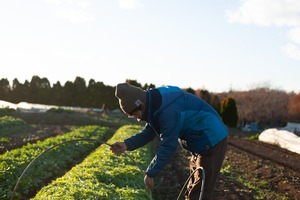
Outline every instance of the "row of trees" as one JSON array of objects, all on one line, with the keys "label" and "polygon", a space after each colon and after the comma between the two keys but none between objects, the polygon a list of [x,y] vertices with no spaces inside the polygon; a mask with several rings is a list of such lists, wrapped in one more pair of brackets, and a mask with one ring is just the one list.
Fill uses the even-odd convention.
[{"label": "row of trees", "polygon": [[8,101],[15,103],[18,103],[23,101],[31,103],[35,103],[51,105],[66,106],[92,107],[97,108],[101,108],[104,103],[105,107],[109,109],[115,109],[118,105],[117,99],[114,96],[114,87],[105,85],[101,82],[96,82],[95,80],[91,79],[87,85],[86,82],[83,78],[77,76],[74,82],[68,81],[62,86],[60,82],[58,81],[52,86],[47,78],[41,78],[37,76],[33,76],[30,82],[26,80],[23,84],[16,79],[14,79],[12,85],[10,85],[8,80],[3,78],[0,81],[0,99]]},{"label": "row of trees", "polygon": [[[300,94],[290,93],[283,91],[266,88],[258,88],[247,91],[232,91],[214,94],[206,90],[200,89],[195,90],[191,88],[185,88],[184,90],[194,94],[202,98],[218,111],[224,122],[229,126],[242,125],[251,122],[256,122],[264,125],[281,126],[288,121],[300,122]],[[114,95],[115,87],[104,85],[103,82],[97,82],[92,79],[87,83],[82,77],[76,77],[73,82],[68,81],[62,86],[58,80],[52,87],[47,78],[41,78],[37,76],[33,76],[31,80],[21,83],[15,78],[11,86],[6,78],[0,79],[0,99],[16,103],[23,101],[34,103],[63,106],[74,106],[100,108],[104,105],[106,109],[114,109],[119,108],[118,101]],[[155,85],[151,84],[142,85],[135,80],[125,80],[131,84],[145,89],[150,88],[155,88]]]}]

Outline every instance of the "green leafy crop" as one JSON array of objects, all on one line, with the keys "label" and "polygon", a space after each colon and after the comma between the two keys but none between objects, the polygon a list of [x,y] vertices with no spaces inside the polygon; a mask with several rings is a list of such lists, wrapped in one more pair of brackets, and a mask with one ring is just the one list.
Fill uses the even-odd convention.
[{"label": "green leafy crop", "polygon": [[[102,145],[87,157],[84,161],[73,168],[63,176],[57,179],[47,186],[41,189],[34,199],[89,199],[93,200],[97,199],[106,200],[145,200],[150,199],[150,195],[145,188],[143,181],[144,174],[140,170],[136,163],[142,168],[145,169],[151,160],[151,149],[149,145],[131,152],[126,153],[136,161],[134,162],[125,155],[116,156],[110,151],[110,147],[107,145]],[[127,137],[140,131],[142,127],[137,125],[127,125],[120,128],[108,142],[110,144],[118,141],[122,141]]]},{"label": "green leafy crop", "polygon": [[[18,179],[29,163],[36,157],[50,147],[57,144],[75,139],[86,138],[91,138],[99,140],[103,139],[112,133],[112,131],[106,127],[94,126],[85,126],[77,129],[71,132],[41,141],[34,144],[28,144],[20,148],[12,150],[0,155],[0,199],[7,199],[9,198]],[[69,167],[82,161],[81,159],[96,148],[95,143],[84,141],[80,141],[65,144],[54,148],[42,156],[35,163],[31,165],[25,176],[21,179],[16,195],[15,199],[21,198],[24,199],[31,195],[45,185],[45,183],[55,177],[58,177],[64,174]]]},{"label": "green leafy crop", "polygon": [[2,116],[4,117],[0,117],[0,136],[8,136],[12,134],[18,133],[22,133],[23,132],[28,128],[28,124],[23,120],[19,118],[15,118],[10,116]]}]

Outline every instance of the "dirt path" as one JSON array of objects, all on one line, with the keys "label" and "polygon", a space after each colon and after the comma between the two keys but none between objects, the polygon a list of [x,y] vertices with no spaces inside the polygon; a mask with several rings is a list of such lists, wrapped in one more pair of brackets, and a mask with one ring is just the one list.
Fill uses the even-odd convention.
[{"label": "dirt path", "polygon": [[62,134],[71,130],[72,130],[72,127],[70,126],[47,125],[46,125],[33,125],[27,130],[23,133],[15,134],[10,136],[10,141],[8,142],[0,142],[0,154],[5,152],[5,151],[21,147],[26,144],[29,143],[34,143],[39,140],[43,140],[49,137],[51,137]]},{"label": "dirt path", "polygon": [[273,162],[284,166],[297,171],[300,171],[300,155],[296,153],[287,150],[279,147],[275,145],[273,145],[255,140],[237,139],[232,139],[232,138],[228,140],[228,144],[246,152],[260,157],[266,159],[270,160]]},{"label": "dirt path", "polygon": [[225,162],[230,165],[232,174],[222,173],[230,177],[237,177],[253,192],[256,197],[267,199],[281,199],[285,198],[290,199],[300,199],[300,171],[299,169],[300,155],[283,149],[276,146],[267,144],[257,141],[252,141],[240,139],[236,140],[229,140],[229,148],[227,154],[226,160]]}]

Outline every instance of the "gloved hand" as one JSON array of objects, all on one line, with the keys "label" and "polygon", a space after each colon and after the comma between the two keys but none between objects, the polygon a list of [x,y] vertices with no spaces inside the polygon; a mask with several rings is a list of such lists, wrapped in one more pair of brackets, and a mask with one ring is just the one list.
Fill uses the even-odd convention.
[{"label": "gloved hand", "polygon": [[123,152],[127,150],[127,144],[126,146],[125,142],[117,142],[113,144],[112,144],[110,148],[111,151],[118,156],[123,153]]}]

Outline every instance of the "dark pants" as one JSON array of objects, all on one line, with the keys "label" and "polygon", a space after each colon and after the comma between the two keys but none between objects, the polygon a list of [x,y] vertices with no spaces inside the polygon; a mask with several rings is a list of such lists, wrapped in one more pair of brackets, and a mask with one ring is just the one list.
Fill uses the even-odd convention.
[{"label": "dark pants", "polygon": [[[219,175],[225,155],[227,148],[227,137],[215,146],[203,154],[199,155],[196,157],[192,156],[190,163],[190,171],[191,173],[200,166],[204,169],[205,173],[203,200],[209,200],[213,199],[213,193],[217,179]],[[202,178],[201,174],[202,174],[201,170],[197,171],[199,172],[194,173],[189,182],[187,186],[187,190],[185,196],[185,200],[199,200],[200,195]]]}]

